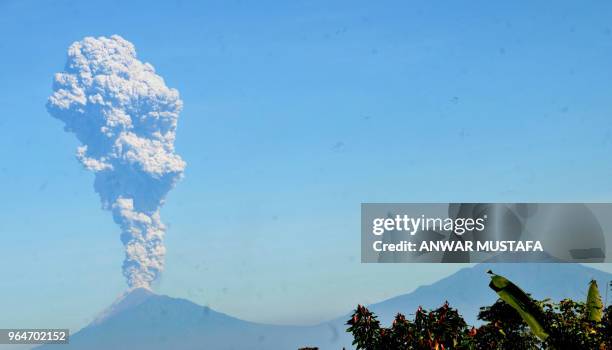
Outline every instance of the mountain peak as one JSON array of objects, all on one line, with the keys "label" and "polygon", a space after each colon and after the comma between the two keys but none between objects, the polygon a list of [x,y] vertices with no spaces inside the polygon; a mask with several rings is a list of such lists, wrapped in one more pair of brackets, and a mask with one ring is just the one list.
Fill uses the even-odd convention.
[{"label": "mountain peak", "polygon": [[114,301],[108,308],[103,311],[92,321],[91,325],[97,325],[114,316],[121,313],[126,310],[130,309],[139,305],[151,298],[157,296],[157,295],[150,290],[145,288],[135,288],[125,292]]}]

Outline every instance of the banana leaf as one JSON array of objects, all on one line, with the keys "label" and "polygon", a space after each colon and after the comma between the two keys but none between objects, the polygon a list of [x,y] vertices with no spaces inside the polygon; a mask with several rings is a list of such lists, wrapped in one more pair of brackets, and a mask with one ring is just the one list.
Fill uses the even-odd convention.
[{"label": "banana leaf", "polygon": [[586,316],[589,321],[600,322],[602,318],[603,314],[603,305],[599,291],[597,283],[595,280],[590,280],[586,304]]},{"label": "banana leaf", "polygon": [[516,310],[535,335],[539,338],[544,341],[549,337],[543,326],[541,320],[542,316],[538,306],[525,292],[505,277],[495,274],[490,269],[487,273],[491,274],[491,280],[489,287],[495,291],[503,301],[507,303]]}]

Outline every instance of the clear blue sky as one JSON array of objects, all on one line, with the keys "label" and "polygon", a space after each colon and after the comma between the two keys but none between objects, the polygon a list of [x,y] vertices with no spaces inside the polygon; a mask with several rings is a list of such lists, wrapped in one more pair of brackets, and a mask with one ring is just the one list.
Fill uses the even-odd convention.
[{"label": "clear blue sky", "polygon": [[74,157],[77,142],[44,109],[53,74],[63,68],[69,44],[86,36],[118,34],[134,43],[140,58],[153,64],[169,86],[178,88],[185,103],[177,135],[177,151],[188,163],[185,179],[170,194],[161,216],[168,225],[166,271],[155,290],[188,299],[244,319],[277,323],[312,323],[340,315],[359,302],[369,303],[410,291],[421,284],[433,282],[459,268],[451,265],[360,265],[359,260],[359,207],[361,202],[464,201],[611,201],[612,33],[611,2],[527,1],[386,1],[179,1],[161,5],[153,1],[32,1],[0,0],[0,189],[0,327],[81,327],[125,289],[120,267],[124,255],[118,231],[93,190],[93,174],[83,169]]}]

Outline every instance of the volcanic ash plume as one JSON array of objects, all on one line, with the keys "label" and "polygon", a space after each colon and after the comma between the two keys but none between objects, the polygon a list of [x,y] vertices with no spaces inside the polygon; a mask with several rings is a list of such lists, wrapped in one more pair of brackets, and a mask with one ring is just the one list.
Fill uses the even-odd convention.
[{"label": "volcanic ash plume", "polygon": [[115,35],[109,38],[103,37],[96,38],[90,37],[70,45],[65,71],[55,75],[52,94],[46,106],[52,116],[64,122],[66,131],[74,133],[82,145],[77,148],[77,159],[88,169],[95,173],[94,190],[99,194],[104,208],[112,211],[114,220],[121,228],[121,238],[126,250],[123,273],[130,288],[144,287],[148,289],[163,269],[165,250],[163,243],[165,228],[160,219],[159,210],[168,192],[182,176],[186,163],[175,153],[174,146],[176,126],[182,104],[177,90],[168,88],[152,66],[137,59],[134,45],[119,36]]}]

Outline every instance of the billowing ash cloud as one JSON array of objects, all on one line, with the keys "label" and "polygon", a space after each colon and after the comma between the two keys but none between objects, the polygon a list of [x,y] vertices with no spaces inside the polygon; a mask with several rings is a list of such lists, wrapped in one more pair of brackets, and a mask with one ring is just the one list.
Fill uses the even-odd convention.
[{"label": "billowing ash cloud", "polygon": [[168,192],[182,176],[186,163],[175,153],[174,144],[177,122],[182,106],[178,91],[167,87],[161,77],[156,74],[152,65],[137,60],[134,45],[119,36],[115,35],[109,38],[103,37],[95,38],[89,37],[70,45],[65,71],[55,75],[52,94],[46,106],[52,116],[64,122],[66,131],[74,133],[82,145],[77,150],[77,159],[89,170],[95,172],[94,188],[99,194],[104,208],[112,211],[114,220],[121,228],[121,238],[126,250],[123,273],[130,288],[143,287],[148,288],[163,270],[165,250],[163,243],[165,228],[160,219],[159,210]]}]

